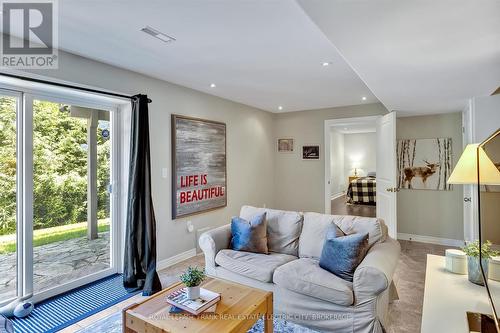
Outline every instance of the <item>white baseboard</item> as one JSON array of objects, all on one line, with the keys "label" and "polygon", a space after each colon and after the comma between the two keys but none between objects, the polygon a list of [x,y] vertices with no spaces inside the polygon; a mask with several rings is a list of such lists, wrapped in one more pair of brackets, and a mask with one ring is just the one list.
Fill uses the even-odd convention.
[{"label": "white baseboard", "polygon": [[340,192],[336,194],[334,194],[331,196],[331,200],[332,200],[336,199],[345,195],[345,193],[344,192]]},{"label": "white baseboard", "polygon": [[196,248],[194,248],[187,251],[178,254],[166,259],[157,262],[157,271],[167,268],[180,262],[196,256]]},{"label": "white baseboard", "polygon": [[430,236],[410,234],[404,233],[397,233],[398,239],[404,240],[408,240],[425,243],[429,243],[433,244],[449,246],[460,247],[464,246],[464,240],[449,239]]}]

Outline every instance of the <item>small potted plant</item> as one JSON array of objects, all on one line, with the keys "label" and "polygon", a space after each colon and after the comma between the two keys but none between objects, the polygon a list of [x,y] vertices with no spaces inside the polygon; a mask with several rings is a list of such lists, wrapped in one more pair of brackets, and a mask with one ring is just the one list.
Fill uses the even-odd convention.
[{"label": "small potted plant", "polygon": [[[484,285],[484,282],[480,267],[479,260],[479,242],[478,240],[470,242],[464,247],[462,249],[467,256],[468,272],[468,279],[473,283],[480,285]],[[488,240],[484,242],[481,248],[481,261],[484,271],[486,278],[488,275],[488,267],[490,258],[498,255],[499,253],[491,249],[491,242]]]},{"label": "small potted plant", "polygon": [[185,284],[187,291],[187,299],[194,300],[200,297],[200,285],[206,277],[204,270],[197,267],[189,267],[180,277],[181,282]]}]

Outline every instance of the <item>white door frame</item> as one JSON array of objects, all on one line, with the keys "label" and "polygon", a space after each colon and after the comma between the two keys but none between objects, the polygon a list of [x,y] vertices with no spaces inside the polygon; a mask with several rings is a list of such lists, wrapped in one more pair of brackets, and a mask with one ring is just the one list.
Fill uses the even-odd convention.
[{"label": "white door frame", "polygon": [[[123,152],[121,121],[120,115],[122,107],[131,102],[116,98],[102,98],[93,94],[76,92],[72,89],[61,88],[45,85],[33,85],[21,80],[8,79],[0,83],[0,94],[11,95],[19,97],[17,120],[17,154],[18,158],[17,177],[17,251],[16,255],[18,259],[17,275],[17,297],[24,296],[33,292],[33,253],[32,249],[33,233],[33,118],[32,102],[35,98],[59,103],[63,103],[85,107],[102,109],[110,111],[112,145],[111,150],[111,183],[112,193],[110,197],[111,214],[110,233],[110,267],[96,273],[88,275],[65,284],[41,291],[34,295],[32,301],[37,302],[113,274],[121,272],[123,247],[122,238],[123,229],[120,225],[122,211],[121,206],[120,188],[123,170],[121,157]],[[1,300],[0,307],[10,300]]]},{"label": "white door frame", "polygon": [[324,139],[325,171],[324,193],[325,205],[325,214],[331,214],[331,191],[330,184],[331,174],[330,170],[331,166],[330,135],[330,131],[331,127],[340,127],[344,126],[357,125],[367,123],[375,123],[381,116],[363,116],[365,117],[341,118],[333,119],[329,119],[324,121]]},{"label": "white door frame", "polygon": [[[477,206],[473,203],[477,202],[477,192],[474,185],[463,185],[463,200],[464,228],[464,241],[471,241],[478,239],[479,229],[478,231],[479,224]],[[471,101],[470,99],[468,105],[462,113],[462,127],[463,149],[469,144],[474,143],[474,112],[472,99]]]}]

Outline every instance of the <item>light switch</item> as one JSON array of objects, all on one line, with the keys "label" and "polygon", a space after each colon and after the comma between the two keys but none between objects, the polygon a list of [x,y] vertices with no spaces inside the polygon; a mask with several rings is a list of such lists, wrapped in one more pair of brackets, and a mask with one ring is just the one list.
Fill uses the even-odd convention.
[{"label": "light switch", "polygon": [[168,178],[168,169],[166,168],[162,168],[161,174],[162,172],[162,178]]}]

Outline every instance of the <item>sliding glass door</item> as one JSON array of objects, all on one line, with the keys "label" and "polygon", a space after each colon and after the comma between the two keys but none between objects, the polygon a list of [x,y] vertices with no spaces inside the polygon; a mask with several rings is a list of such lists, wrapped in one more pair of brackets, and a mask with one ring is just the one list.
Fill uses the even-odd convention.
[{"label": "sliding glass door", "polygon": [[0,189],[0,281],[0,305],[13,298],[33,292],[37,301],[117,272],[114,256],[120,252],[112,248],[119,246],[119,237],[111,237],[114,227],[112,212],[113,198],[111,194],[113,155],[111,130],[113,118],[109,109],[85,105],[85,101],[74,103],[69,99],[53,97],[41,97],[26,93],[2,95],[0,90]]},{"label": "sliding glass door", "polygon": [[100,122],[109,122],[109,115],[107,111],[98,110],[34,99],[33,104],[33,281],[35,293],[102,271],[110,267],[110,222],[109,199],[110,172],[109,153],[110,142],[109,135],[102,135],[107,130],[98,128]]}]

